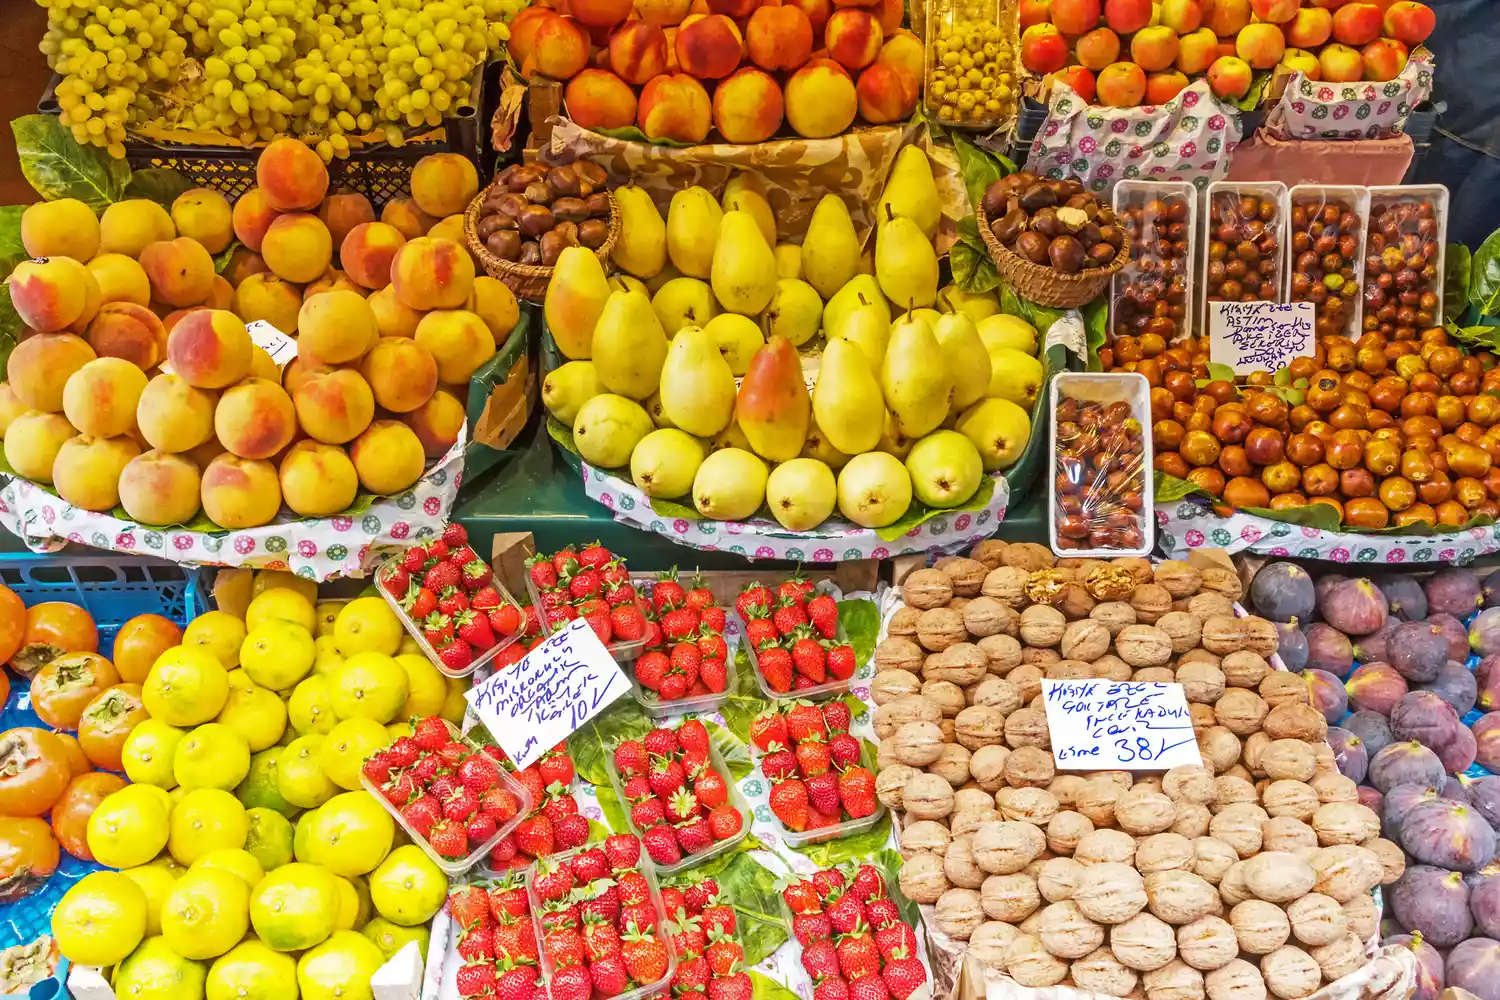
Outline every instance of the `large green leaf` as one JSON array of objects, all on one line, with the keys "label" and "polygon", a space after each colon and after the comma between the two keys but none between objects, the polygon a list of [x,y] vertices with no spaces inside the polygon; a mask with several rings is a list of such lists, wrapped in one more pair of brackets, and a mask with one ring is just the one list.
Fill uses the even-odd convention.
[{"label": "large green leaf", "polygon": [[839,620],[854,652],[857,665],[868,662],[874,651],[878,638],[880,619],[879,611],[873,601],[862,599],[838,601]]},{"label": "large green leaf", "polygon": [[0,281],[0,371],[3,371],[10,353],[14,348],[26,327],[13,306],[8,285]]},{"label": "large green leaf", "polygon": [[[879,869],[890,885],[896,882],[904,860],[896,850],[886,847],[865,860]],[[891,897],[897,904],[901,912],[904,922],[914,926],[920,921],[920,912],[917,904],[897,891],[891,893]]]},{"label": "large green leaf", "polygon": [[650,502],[653,512],[664,518],[694,520],[702,520],[702,515],[693,507],[677,501],[659,498],[652,498]]},{"label": "large green leaf", "polygon": [[595,785],[595,794],[607,824],[613,831],[625,832],[631,829],[627,823],[625,810],[612,785],[607,779],[604,783]]},{"label": "large green leaf", "polygon": [[[985,249],[977,249],[961,239],[950,247],[949,259],[954,281],[961,290],[970,294],[979,294],[995,290],[1000,284],[997,269]],[[960,228],[966,223],[972,224],[972,219],[960,220]]]},{"label": "large green leaf", "polygon": [[194,187],[192,180],[175,169],[151,167],[133,171],[126,186],[124,193],[127,198],[140,198],[155,201],[169,210],[177,197]]},{"label": "large green leaf", "polygon": [[993,155],[955,132],[952,136],[961,174],[972,208],[981,204],[985,192],[991,184],[1015,171],[1015,165],[1005,158]]},{"label": "large green leaf", "polygon": [[1212,494],[1189,481],[1159,471],[1155,473],[1154,490],[1154,499],[1157,504],[1175,503],[1189,496],[1199,496],[1212,500]]},{"label": "large green leaf", "polygon": [[885,541],[895,541],[933,517],[962,512],[976,512],[984,509],[992,499],[995,485],[993,475],[983,475],[975,491],[966,502],[951,508],[931,508],[920,502],[914,501],[903,516],[895,522],[876,531],[878,537]]},{"label": "large green leaf", "polygon": [[28,258],[21,236],[21,218],[27,206],[0,206],[0,282],[8,277],[18,263]]},{"label": "large green leaf", "polygon": [[621,741],[641,738],[654,726],[640,705],[632,698],[618,700],[570,737],[568,743],[577,773],[587,781],[596,786],[605,787],[609,785],[606,758]]},{"label": "large green leaf", "polygon": [[219,254],[214,258],[215,270],[216,274],[222,274],[227,268],[231,262],[236,251],[242,246],[237,240],[231,240],[230,244]]},{"label": "large green leaf", "polygon": [[1082,307],[1082,312],[1086,334],[1087,363],[1090,371],[1102,370],[1098,360],[1098,353],[1107,340],[1108,322],[1108,295],[1101,295]]},{"label": "large green leaf", "polygon": [[1448,244],[1445,252],[1444,275],[1444,318],[1450,322],[1459,322],[1468,307],[1473,255],[1465,244]]},{"label": "large green leaf", "polygon": [[865,859],[886,846],[891,830],[891,821],[888,812],[868,831],[842,838],[793,848],[821,867],[828,867],[848,861]]},{"label": "large green leaf", "polygon": [[624,126],[616,128],[600,128],[593,130],[602,135],[619,140],[672,148],[682,148],[697,145],[696,143],[687,143],[665,138],[654,139],[647,137],[641,129],[635,126]]},{"label": "large green leaf", "polygon": [[735,782],[748,776],[754,768],[747,742],[732,731],[716,723],[708,722],[706,727],[713,745],[718,751]]},{"label": "large green leaf", "polygon": [[798,995],[786,986],[771,979],[764,974],[750,969],[748,975],[752,984],[752,994],[753,1000],[799,1000]]},{"label": "large green leaf", "polygon": [[96,147],[83,148],[55,116],[36,114],[20,117],[11,122],[16,152],[23,174],[30,185],[42,198],[49,201],[68,198],[78,199],[98,213],[111,204],[121,199],[130,177],[130,170],[123,159],[116,159]]},{"label": "large green leaf", "polygon": [[735,648],[737,679],[736,686],[720,709],[720,713],[730,730],[742,739],[748,739],[751,721],[770,707],[770,702],[763,693],[755,677],[755,669],[750,661],[746,645],[742,640]]},{"label": "large green leaf", "polygon": [[709,878],[714,878],[724,899],[731,903],[737,912],[737,930],[745,956],[744,963],[747,967],[757,965],[776,950],[789,937],[782,917],[773,873],[762,865],[744,848],[751,839],[747,837],[737,850],[722,855],[682,876],[667,880],[669,884],[684,886]]},{"label": "large green leaf", "polygon": [[1481,317],[1500,315],[1500,229],[1489,236],[1473,255],[1469,293],[1469,300]]}]

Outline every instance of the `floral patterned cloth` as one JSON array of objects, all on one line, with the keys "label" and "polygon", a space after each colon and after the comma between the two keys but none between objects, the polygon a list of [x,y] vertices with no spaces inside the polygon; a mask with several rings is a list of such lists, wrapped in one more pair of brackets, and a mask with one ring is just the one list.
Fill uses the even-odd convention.
[{"label": "floral patterned cloth", "polygon": [[1391,81],[1338,84],[1309,80],[1300,72],[1293,74],[1282,95],[1268,114],[1265,127],[1276,137],[1286,139],[1367,139],[1386,138],[1401,132],[1413,108],[1429,98],[1432,90],[1433,66],[1431,53],[1419,48],[1400,75]]}]

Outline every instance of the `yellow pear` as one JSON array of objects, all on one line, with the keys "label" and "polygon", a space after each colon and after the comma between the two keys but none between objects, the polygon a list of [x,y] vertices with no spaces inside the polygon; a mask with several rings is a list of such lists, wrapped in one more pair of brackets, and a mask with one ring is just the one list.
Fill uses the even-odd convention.
[{"label": "yellow pear", "polygon": [[765,343],[765,337],[753,319],[736,313],[722,313],[702,327],[716,343],[733,376],[744,376],[754,355]]},{"label": "yellow pear", "polygon": [[886,186],[877,206],[877,217],[884,220],[892,216],[902,216],[915,222],[930,243],[935,237],[941,217],[941,204],[928,155],[918,145],[907,145],[900,150],[886,182]]},{"label": "yellow pear", "polygon": [[660,373],[660,399],[666,415],[677,428],[698,437],[711,437],[727,427],[732,416],[736,398],[734,375],[721,353],[715,336],[705,328],[685,327],[672,341]]},{"label": "yellow pear", "polygon": [[890,324],[892,317],[889,305],[879,283],[873,275],[861,274],[853,278],[828,300],[823,312],[823,329],[828,337],[843,337],[842,328],[850,313],[862,306],[874,306],[882,312],[886,325]]},{"label": "yellow pear", "polygon": [[925,322],[907,315],[894,325],[882,365],[881,384],[886,404],[895,416],[901,433],[910,439],[920,438],[940,426],[948,414],[953,382],[937,340]]},{"label": "yellow pear", "polygon": [[843,324],[840,334],[836,337],[830,337],[829,340],[840,339],[853,343],[859,347],[869,363],[872,373],[878,376],[888,346],[891,324],[883,309],[872,305],[853,310]]},{"label": "yellow pear", "polygon": [[665,283],[653,293],[652,305],[667,337],[671,339],[683,326],[704,326],[719,313],[711,288],[705,280],[689,277],[677,277]]},{"label": "yellow pear", "polygon": [[1044,376],[1043,367],[1037,358],[1009,348],[999,348],[989,351],[992,363],[992,369],[987,396],[1010,400],[1029,412],[1039,393]]},{"label": "yellow pear", "polygon": [[591,357],[594,332],[611,292],[603,267],[592,250],[580,246],[565,248],[558,257],[544,300],[544,319],[561,353],[571,360],[585,360]]},{"label": "yellow pear", "polygon": [[879,384],[872,372],[865,352],[848,339],[829,340],[823,352],[817,381],[812,394],[812,411],[818,427],[829,444],[840,452],[851,455],[873,450],[878,443],[884,424],[884,402]]},{"label": "yellow pear", "polygon": [[801,262],[801,247],[794,244],[777,244],[774,248],[774,254],[777,262],[778,276],[783,279],[802,279]]},{"label": "yellow pear", "polygon": [[931,306],[936,299],[938,284],[938,259],[933,245],[915,221],[903,216],[895,215],[881,220],[876,237],[875,261],[876,274],[884,294],[901,308],[912,309]]},{"label": "yellow pear", "polygon": [[762,318],[767,336],[782,335],[795,346],[802,346],[818,332],[823,312],[823,302],[812,286],[803,280],[784,277],[778,280],[776,291]]},{"label": "yellow pear", "polygon": [[942,315],[934,327],[934,333],[953,381],[953,397],[949,408],[955,412],[966,408],[986,395],[991,379],[991,360],[973,322],[964,313],[950,313]]},{"label": "yellow pear", "polygon": [[715,297],[725,310],[751,316],[761,313],[769,304],[776,290],[777,270],[773,250],[765,240],[751,215],[742,211],[731,211],[723,215],[712,260],[710,282]]},{"label": "yellow pear", "polygon": [[723,213],[718,203],[706,189],[695,186],[674,193],[669,206],[666,227],[666,243],[671,262],[684,275],[702,279],[709,278]]},{"label": "yellow pear", "polygon": [[666,224],[651,197],[644,189],[633,185],[627,185],[615,189],[613,193],[621,223],[617,240],[611,252],[611,258],[619,268],[639,278],[648,279],[658,274],[666,264]]},{"label": "yellow pear", "polygon": [[1029,440],[1031,425],[1027,412],[1013,402],[997,398],[985,398],[962,412],[955,429],[971,440],[979,451],[985,472],[995,472],[1007,468],[1020,458]]},{"label": "yellow pear", "polygon": [[637,443],[630,459],[631,477],[636,486],[649,496],[669,499],[687,495],[690,491],[698,469],[705,457],[704,447],[697,439],[683,431],[673,428],[662,428],[648,434]]},{"label": "yellow pear", "polygon": [[1030,324],[1019,317],[1003,314],[996,314],[977,321],[977,329],[980,337],[988,351],[993,352],[1000,348],[1013,349],[1032,356],[1037,354],[1038,339],[1036,329]]},{"label": "yellow pear", "polygon": [[699,467],[694,480],[692,492],[695,507],[703,516],[714,520],[731,521],[743,520],[754,514],[764,500],[769,471],[764,461],[752,453],[736,448],[725,448],[709,455]]},{"label": "yellow pear", "polygon": [[595,373],[606,391],[637,400],[645,400],[657,390],[668,344],[657,316],[644,293],[636,291],[615,291],[608,298],[600,318],[593,354]]},{"label": "yellow pear", "polygon": [[584,402],[604,391],[591,361],[570,361],[548,373],[543,382],[541,393],[544,405],[557,420],[570,427]]},{"label": "yellow pear", "polygon": [[753,217],[767,244],[774,247],[776,243],[777,231],[775,216],[762,183],[757,176],[748,172],[739,172],[726,185],[722,200],[723,211],[745,211]]},{"label": "yellow pear", "polygon": [[857,235],[846,205],[837,194],[827,194],[820,200],[813,213],[802,245],[801,260],[802,276],[824,299],[831,298],[857,273],[860,247]]}]

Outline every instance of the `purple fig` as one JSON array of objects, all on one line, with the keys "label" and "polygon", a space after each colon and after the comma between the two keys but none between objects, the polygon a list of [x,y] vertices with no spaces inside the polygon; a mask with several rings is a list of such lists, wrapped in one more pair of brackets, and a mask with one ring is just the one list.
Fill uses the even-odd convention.
[{"label": "purple fig", "polygon": [[1402,621],[1389,615],[1379,629],[1369,635],[1360,637],[1353,643],[1354,658],[1361,663],[1388,661],[1387,645],[1390,636]]},{"label": "purple fig", "polygon": [[1367,635],[1379,629],[1387,616],[1388,602],[1378,587],[1368,578],[1344,581],[1328,591],[1326,597],[1319,605],[1319,611],[1327,623],[1350,637]]},{"label": "purple fig", "polygon": [[1410,692],[1401,698],[1390,714],[1391,731],[1396,739],[1414,741],[1434,749],[1440,744],[1450,739],[1455,730],[1463,728],[1451,705],[1431,691],[1420,690]]},{"label": "purple fig", "polygon": [[1339,771],[1357,784],[1363,781],[1368,767],[1368,758],[1362,741],[1348,730],[1331,725],[1328,731],[1328,742],[1333,750]]},{"label": "purple fig", "polygon": [[1434,680],[1421,688],[1436,693],[1451,705],[1460,718],[1469,712],[1476,704],[1478,691],[1475,674],[1459,663],[1450,661],[1442,667]]},{"label": "purple fig", "polygon": [[1476,759],[1479,764],[1491,772],[1500,772],[1500,712],[1489,712],[1473,723],[1471,731],[1476,743]]},{"label": "purple fig", "polygon": [[1385,714],[1362,709],[1354,712],[1341,723],[1343,727],[1356,735],[1362,740],[1371,759],[1394,740]]},{"label": "purple fig", "polygon": [[1453,568],[1439,571],[1426,581],[1425,588],[1430,612],[1449,614],[1462,620],[1484,605],[1483,591],[1475,573],[1469,570]]},{"label": "purple fig", "polygon": [[1398,840],[1402,822],[1407,814],[1418,805],[1441,799],[1441,786],[1409,783],[1398,785],[1389,789],[1384,796],[1381,818],[1383,831],[1391,840]]},{"label": "purple fig", "polygon": [[1310,619],[1316,607],[1316,593],[1312,578],[1301,566],[1290,562],[1280,561],[1266,564],[1256,574],[1251,584],[1249,594],[1250,600],[1261,616],[1270,620],[1283,623]]},{"label": "purple fig", "polygon": [[1360,784],[1356,791],[1358,802],[1369,808],[1378,815],[1383,814],[1383,807],[1384,797],[1380,791],[1368,785]]},{"label": "purple fig", "polygon": [[1405,679],[1389,663],[1371,662],[1362,665],[1351,674],[1345,683],[1350,702],[1357,710],[1374,712],[1387,717],[1398,701],[1408,693],[1409,687]]},{"label": "purple fig", "polygon": [[1449,644],[1448,659],[1464,662],[1470,653],[1468,631],[1461,621],[1452,615],[1444,613],[1430,614],[1427,620],[1428,625],[1441,629]]},{"label": "purple fig", "polygon": [[1486,607],[1500,606],[1500,570],[1494,570],[1484,577],[1481,583],[1482,598]]},{"label": "purple fig", "polygon": [[1492,775],[1485,775],[1468,781],[1467,790],[1470,803],[1483,815],[1493,828],[1500,828],[1500,776]]},{"label": "purple fig", "polygon": [[1347,676],[1353,665],[1353,653],[1349,639],[1345,634],[1329,624],[1316,623],[1309,626],[1305,633],[1308,649],[1308,654],[1305,669],[1320,669],[1339,677]]},{"label": "purple fig", "polygon": [[1381,941],[1384,946],[1406,946],[1414,952],[1417,962],[1416,987],[1409,1000],[1435,1000],[1446,985],[1444,962],[1440,953],[1422,938],[1419,932],[1412,935],[1403,934],[1387,936]]},{"label": "purple fig", "polygon": [[[1447,986],[1466,990],[1482,1000],[1500,1000],[1500,942],[1490,937],[1472,937],[1456,945],[1444,960]],[[1480,903],[1474,902],[1477,892],[1471,892],[1470,906],[1478,920],[1477,911],[1482,908],[1489,916],[1500,901],[1500,892],[1492,889]]]},{"label": "purple fig", "polygon": [[1496,844],[1494,832],[1482,815],[1470,805],[1446,799],[1439,799],[1414,806],[1402,817],[1400,827],[1400,845],[1419,862],[1455,871],[1475,872],[1493,859]]},{"label": "purple fig", "polygon": [[1414,577],[1404,574],[1393,574],[1381,578],[1378,583],[1388,602],[1388,613],[1404,621],[1417,621],[1426,620],[1428,613],[1428,606],[1426,596],[1421,586]]},{"label": "purple fig", "polygon": [[1329,592],[1342,583],[1349,579],[1346,575],[1335,573],[1328,573],[1318,576],[1315,582],[1315,592],[1317,606],[1322,607]]},{"label": "purple fig", "polygon": [[1425,622],[1408,622],[1397,627],[1387,640],[1387,652],[1391,665],[1410,682],[1425,683],[1435,680],[1440,669],[1448,660],[1448,644],[1441,630]]},{"label": "purple fig", "polygon": [[1397,922],[1407,931],[1420,933],[1427,942],[1437,948],[1450,948],[1469,937],[1474,925],[1469,906],[1469,888],[1460,872],[1452,872],[1426,865],[1410,865],[1390,890],[1389,897],[1392,912]]},{"label": "purple fig", "polygon": [[1287,623],[1275,623],[1278,639],[1277,655],[1286,669],[1292,672],[1301,672],[1305,669],[1309,656],[1309,647],[1306,637],[1295,621]]},{"label": "purple fig", "polygon": [[1326,671],[1308,668],[1303,675],[1307,684],[1311,705],[1321,713],[1330,725],[1336,724],[1348,713],[1349,697],[1340,678]]},{"label": "purple fig", "polygon": [[1368,774],[1369,782],[1388,796],[1393,787],[1404,784],[1439,787],[1446,778],[1446,773],[1437,755],[1431,750],[1419,743],[1413,741],[1393,743],[1383,748],[1371,758]]}]

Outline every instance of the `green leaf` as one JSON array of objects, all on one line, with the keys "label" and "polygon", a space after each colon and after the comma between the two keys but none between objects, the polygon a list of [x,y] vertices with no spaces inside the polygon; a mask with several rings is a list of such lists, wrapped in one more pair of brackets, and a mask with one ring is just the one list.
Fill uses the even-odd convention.
[{"label": "green leaf", "polygon": [[236,240],[232,240],[228,246],[218,255],[214,258],[215,270],[215,274],[222,274],[231,262],[236,251],[241,248],[241,244]]},{"label": "green leaf", "polygon": [[1246,507],[1238,509],[1243,513],[1327,531],[1335,531],[1340,528],[1341,520],[1339,512],[1328,504],[1309,504],[1302,507],[1296,507],[1280,510]]},{"label": "green leaf", "polygon": [[630,829],[623,806],[618,797],[612,784],[607,779],[604,783],[595,785],[595,794],[606,821],[612,831],[625,832]]},{"label": "green leaf", "polygon": [[1235,378],[1235,373],[1232,367],[1219,363],[1208,363],[1207,368],[1210,381],[1227,381],[1232,383]]},{"label": "green leaf", "polygon": [[614,831],[604,824],[594,819],[588,819],[589,833],[589,842],[593,842],[602,840],[610,836]]},{"label": "green leaf", "polygon": [[973,495],[965,503],[953,508],[932,508],[918,502],[913,502],[904,515],[892,524],[876,530],[878,537],[885,541],[894,541],[933,517],[959,512],[972,512],[984,509],[993,497],[994,481],[990,475],[981,477],[981,482]]},{"label": "green leaf", "polygon": [[891,830],[891,816],[886,812],[872,828],[865,832],[838,839],[793,848],[821,867],[827,867],[853,860],[863,860],[886,846]]},{"label": "green leaf", "polygon": [[798,995],[786,986],[771,979],[764,974],[750,969],[748,973],[752,986],[752,1000],[798,1000]]},{"label": "green leaf", "polygon": [[748,776],[753,768],[748,744],[735,733],[716,723],[708,722],[705,726],[712,742],[727,766],[734,781],[738,781]]},{"label": "green leaf", "polygon": [[577,456],[578,452],[574,443],[571,429],[563,424],[549,413],[545,416],[545,424],[548,435],[557,443],[567,451]]},{"label": "green leaf", "polygon": [[0,283],[0,371],[3,371],[8,358],[26,327],[13,306],[8,284]]},{"label": "green leaf", "polygon": [[1253,77],[1251,85],[1245,96],[1235,103],[1238,108],[1243,111],[1250,111],[1258,107],[1264,96],[1266,88],[1273,78],[1273,73],[1269,71],[1257,71]]},{"label": "green leaf", "polygon": [[1469,300],[1480,316],[1500,316],[1500,229],[1489,236],[1473,255]]},{"label": "green leaf", "polygon": [[739,642],[735,648],[737,680],[736,686],[720,709],[720,714],[729,728],[736,736],[748,740],[751,721],[770,707],[770,701],[765,696],[756,680],[755,667],[751,664],[745,642]]},{"label": "green leaf", "polygon": [[74,198],[89,206],[96,214],[121,199],[131,172],[124,160],[111,157],[104,151],[94,147],[84,148],[75,139],[71,131],[54,116],[37,114],[20,117],[11,122],[17,156],[24,176],[33,189],[46,201]]},{"label": "green leaf", "polygon": [[745,848],[753,838],[748,837],[739,846],[743,849],[727,853],[701,866],[695,867],[690,874],[669,879],[667,884],[685,887],[707,878],[712,878],[717,882],[722,896],[733,905],[738,914],[737,931],[745,954],[744,965],[748,967],[761,963],[787,940],[788,934],[781,912],[774,874],[753,858]]},{"label": "green leaf", "polygon": [[652,511],[662,517],[676,519],[702,520],[702,517],[695,508],[676,501],[656,498],[651,498]]},{"label": "green leaf", "polygon": [[681,142],[665,138],[655,139],[648,138],[642,130],[634,126],[626,126],[617,128],[599,128],[591,130],[602,135],[624,141],[637,142],[650,145],[677,148],[682,148],[699,145],[695,143]]},{"label": "green leaf", "polygon": [[194,187],[192,181],[175,169],[151,167],[133,171],[125,188],[124,195],[128,198],[142,198],[157,202],[169,210],[177,197]]},{"label": "green leaf", "polygon": [[1108,327],[1108,295],[1101,295],[1082,307],[1081,311],[1083,316],[1086,335],[1087,360],[1090,372],[1100,370],[1098,362],[1098,351],[1106,344]]},{"label": "green leaf", "polygon": [[1459,327],[1450,321],[1444,325],[1448,331],[1465,344],[1472,346],[1495,350],[1500,350],[1500,326],[1496,326],[1482,323],[1478,325]]},{"label": "green leaf", "polygon": [[1473,255],[1467,246],[1463,244],[1453,243],[1448,245],[1445,252],[1444,277],[1444,314],[1446,321],[1458,321],[1468,309]]},{"label": "green leaf", "polygon": [[979,206],[989,185],[1013,172],[1016,168],[1013,163],[990,153],[955,132],[953,139],[961,176],[972,208]]},{"label": "green leaf", "polygon": [[605,760],[619,743],[627,740],[641,738],[654,726],[640,705],[632,697],[617,701],[568,738],[568,744],[578,774],[591,784],[602,787],[609,786],[609,776]]},{"label": "green leaf", "polygon": [[846,694],[841,700],[849,707],[851,714],[851,718],[856,721],[863,719],[869,712],[869,707],[863,700],[852,694]]},{"label": "green leaf", "polygon": [[[958,241],[949,248],[949,259],[954,281],[963,292],[977,294],[992,291],[999,286],[1000,280],[994,263],[986,251],[977,250],[964,241]],[[963,220],[960,225],[972,220]]]},{"label": "green leaf", "polygon": [[29,257],[21,238],[21,218],[27,206],[0,206],[0,282],[8,277],[18,263]]},{"label": "green leaf", "polygon": [[854,651],[856,663],[862,665],[872,657],[878,637],[880,622],[879,612],[874,602],[863,599],[851,599],[837,602],[839,621]]},{"label": "green leaf", "polygon": [[1200,496],[1213,500],[1212,494],[1193,483],[1158,471],[1155,475],[1154,498],[1157,504],[1175,503],[1189,496]]},{"label": "green leaf", "polygon": [[[884,848],[867,859],[869,863],[880,869],[888,883],[895,881],[903,864],[903,859],[897,851],[890,848]],[[891,894],[891,898],[896,902],[904,922],[914,926],[920,921],[920,911],[918,905],[900,893],[899,889]]]}]

